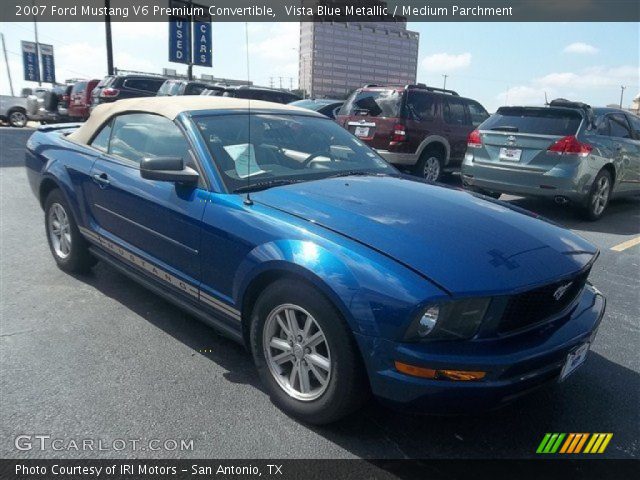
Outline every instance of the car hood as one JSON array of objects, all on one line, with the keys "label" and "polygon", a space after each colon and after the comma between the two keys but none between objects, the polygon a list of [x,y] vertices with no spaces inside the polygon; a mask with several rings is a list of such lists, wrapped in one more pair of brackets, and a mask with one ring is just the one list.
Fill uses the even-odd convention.
[{"label": "car hood", "polygon": [[592,261],[598,250],[591,243],[565,229],[497,201],[489,201],[467,191],[429,184],[404,177],[354,176],[320,180],[273,188],[251,195],[255,201],[307,220],[348,237],[400,262],[455,295],[491,295],[518,291],[549,283],[576,273]]}]

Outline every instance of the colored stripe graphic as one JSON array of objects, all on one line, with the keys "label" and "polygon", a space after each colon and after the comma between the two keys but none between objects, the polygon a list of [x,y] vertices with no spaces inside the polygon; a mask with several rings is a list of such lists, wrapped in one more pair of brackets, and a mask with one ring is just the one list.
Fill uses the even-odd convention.
[{"label": "colored stripe graphic", "polygon": [[598,454],[603,453],[606,449],[613,436],[613,433],[571,433],[567,434],[563,433],[546,433],[535,452],[539,454],[578,454],[582,453],[589,454]]}]

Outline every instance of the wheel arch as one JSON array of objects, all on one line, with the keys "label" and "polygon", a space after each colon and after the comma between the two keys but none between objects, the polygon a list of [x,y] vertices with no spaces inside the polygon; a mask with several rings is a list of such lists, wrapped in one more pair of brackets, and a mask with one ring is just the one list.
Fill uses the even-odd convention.
[{"label": "wheel arch", "polygon": [[616,185],[618,175],[617,174],[616,168],[614,164],[610,162],[609,162],[602,167],[600,171],[605,170],[609,172],[611,176],[612,186],[612,187]]},{"label": "wheel arch", "polygon": [[446,166],[449,162],[450,156],[450,146],[448,140],[444,137],[437,135],[430,135],[422,141],[418,148],[417,154],[419,159],[424,152],[430,151],[435,148],[440,150],[443,154],[444,159],[444,163]]}]

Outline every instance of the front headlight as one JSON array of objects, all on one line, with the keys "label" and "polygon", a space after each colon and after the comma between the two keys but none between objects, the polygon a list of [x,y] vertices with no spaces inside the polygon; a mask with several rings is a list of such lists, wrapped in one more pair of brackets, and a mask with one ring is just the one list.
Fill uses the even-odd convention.
[{"label": "front headlight", "polygon": [[424,340],[470,339],[475,335],[484,317],[490,303],[491,298],[471,298],[450,302],[428,305],[410,325],[405,334],[404,339],[409,341]]}]

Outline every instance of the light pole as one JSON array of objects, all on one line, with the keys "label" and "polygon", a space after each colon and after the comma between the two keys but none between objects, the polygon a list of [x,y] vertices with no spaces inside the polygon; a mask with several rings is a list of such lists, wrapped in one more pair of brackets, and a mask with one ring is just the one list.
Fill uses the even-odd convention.
[{"label": "light pole", "polygon": [[445,74],[441,75],[443,76],[444,80],[443,90],[446,90],[446,86],[447,78],[449,75]]},{"label": "light pole", "polygon": [[110,0],[105,0],[105,29],[106,43],[107,65],[107,74],[111,77],[114,73],[113,57],[112,36],[111,28],[110,7]]},{"label": "light pole", "polygon": [[[36,49],[36,55],[38,66],[38,85],[41,86],[42,84],[41,77],[42,77],[40,69],[40,50],[38,38],[38,33],[36,16],[34,13],[33,19]],[[37,10],[34,7],[34,1],[32,0],[31,4],[34,12]]]},{"label": "light pole", "polygon": [[620,105],[620,109],[624,108],[623,107],[623,97],[624,91],[626,88],[626,86],[621,85]]}]

